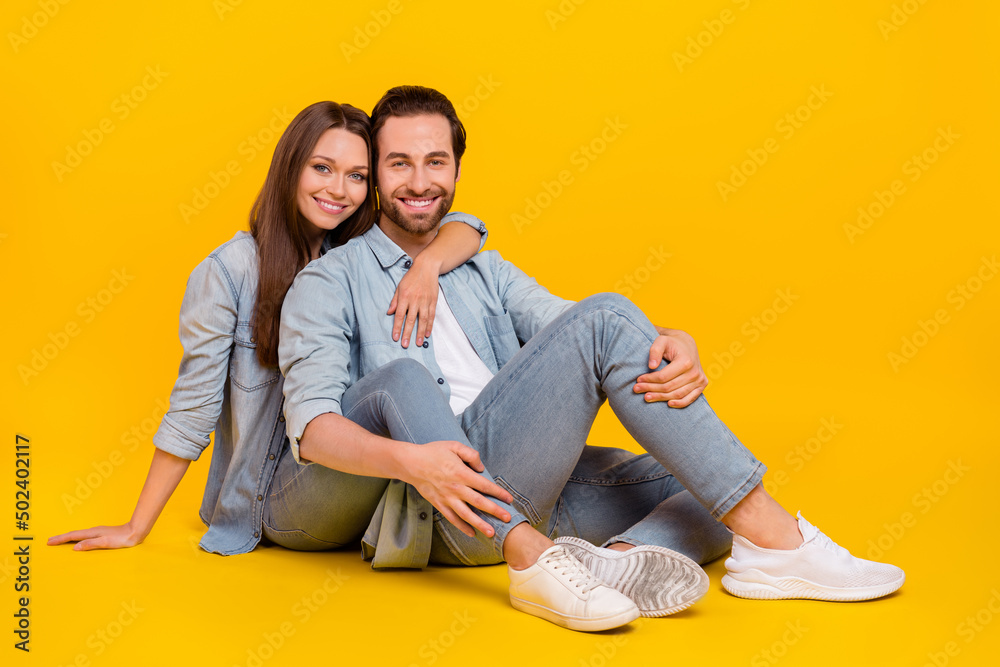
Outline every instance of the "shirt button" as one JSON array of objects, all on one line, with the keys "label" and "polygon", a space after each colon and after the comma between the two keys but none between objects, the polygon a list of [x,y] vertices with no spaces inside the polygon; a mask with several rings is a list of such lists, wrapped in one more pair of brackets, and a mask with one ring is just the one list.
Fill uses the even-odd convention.
[{"label": "shirt button", "polygon": [[258,495],[257,498],[258,501],[262,501],[263,500],[263,496],[262,495]]},{"label": "shirt button", "polygon": [[423,349],[424,348],[428,348],[429,347],[429,343],[426,341],[425,340],[422,344]]},{"label": "shirt button", "polygon": [[442,378],[438,378],[437,380],[438,384],[444,384],[444,379]]},{"label": "shirt button", "polygon": [[426,520],[427,518],[427,514],[426,512],[422,512],[419,514],[419,518],[422,520]]},{"label": "shirt button", "polygon": [[256,342],[256,338],[255,337],[251,337],[250,342],[254,343]]},{"label": "shirt button", "polygon": [[270,459],[268,460],[274,460],[275,458],[276,457],[272,454],[270,454],[268,458]]},{"label": "shirt button", "polygon": [[282,413],[281,415],[280,413],[279,418],[279,422],[285,422],[285,419]]},{"label": "shirt button", "polygon": [[254,538],[258,538],[259,536],[259,532],[257,531],[256,530],[253,534]]},{"label": "shirt button", "polygon": [[404,263],[404,268],[410,268],[412,264],[411,260],[406,260]]}]

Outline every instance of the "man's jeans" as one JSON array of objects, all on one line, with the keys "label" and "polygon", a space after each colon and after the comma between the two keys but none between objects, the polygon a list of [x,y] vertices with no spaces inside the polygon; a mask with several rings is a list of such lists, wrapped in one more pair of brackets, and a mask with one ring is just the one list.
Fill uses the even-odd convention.
[{"label": "man's jeans", "polygon": [[[349,474],[318,465],[298,465],[287,447],[282,454],[274,475],[263,512],[264,535],[272,542],[295,550],[324,550],[357,543],[365,533],[390,480]],[[395,440],[421,444],[436,441],[456,441],[470,445],[439,386],[426,368],[414,360],[400,359],[389,363],[368,374],[349,388],[342,397],[341,405],[344,416],[369,431]],[[495,501],[513,516],[510,526],[528,520],[508,504]]]},{"label": "man's jeans", "polygon": [[[362,378],[343,397],[344,416],[371,431],[410,442],[453,440],[476,447],[494,480],[514,495],[513,506],[496,501],[513,515],[509,524],[479,512],[496,530],[495,538],[468,538],[435,512],[431,562],[473,565],[501,562],[503,541],[514,526],[526,520],[548,536],[575,535],[596,543],[615,541],[665,546],[679,551],[702,563],[718,556],[730,545],[730,535],[716,520],[725,514],[759,482],[765,470],[714,415],[703,397],[685,409],[668,408],[665,403],[648,404],[631,390],[636,378],[647,371],[648,350],[657,333],[635,305],[617,295],[597,295],[577,304],[540,332],[505,365],[463,415],[460,427],[430,372],[414,361],[393,362]],[[364,533],[389,480],[350,475],[316,465],[299,466],[286,454],[278,465],[265,509],[265,536],[280,545],[303,550],[327,549],[358,541]],[[584,446],[590,427],[605,397],[634,438],[653,455],[636,456],[623,450]]]},{"label": "man's jeans", "polygon": [[[515,507],[548,536],[576,535],[597,543],[655,544],[678,550],[701,562],[719,556],[731,539],[723,525],[715,523],[761,482],[765,469],[714,414],[703,396],[684,409],[670,408],[664,402],[648,403],[632,390],[637,378],[647,372],[648,351],[658,332],[636,305],[618,294],[599,294],[576,304],[534,336],[497,374],[461,416],[463,429],[497,483],[513,494]],[[584,450],[584,443],[598,411],[606,399],[631,436],[652,456],[614,461],[621,453]],[[498,563],[502,554],[502,542],[512,525],[485,517],[497,530],[496,538],[469,538],[443,520],[436,523],[436,534],[462,564]]]}]

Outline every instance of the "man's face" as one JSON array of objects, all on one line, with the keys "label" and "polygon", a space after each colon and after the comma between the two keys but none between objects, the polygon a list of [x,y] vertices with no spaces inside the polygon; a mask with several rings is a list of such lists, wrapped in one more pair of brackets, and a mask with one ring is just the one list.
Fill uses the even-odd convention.
[{"label": "man's face", "polygon": [[389,117],[377,136],[379,160],[377,168],[380,207],[382,214],[399,227],[412,234],[424,234],[436,229],[441,220],[450,209],[455,195],[455,185],[460,175],[453,152],[450,125],[444,116],[437,114],[409,117]]}]

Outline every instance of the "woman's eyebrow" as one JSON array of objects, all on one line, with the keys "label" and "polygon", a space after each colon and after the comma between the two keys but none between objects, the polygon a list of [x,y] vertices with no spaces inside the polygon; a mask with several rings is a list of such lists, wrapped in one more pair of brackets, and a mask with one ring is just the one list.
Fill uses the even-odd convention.
[{"label": "woman's eyebrow", "polygon": [[[313,156],[313,159],[321,159],[332,163],[336,163],[335,159],[322,155],[317,154]],[[359,170],[368,170],[368,165],[367,164],[363,165],[356,165],[352,168]]]}]

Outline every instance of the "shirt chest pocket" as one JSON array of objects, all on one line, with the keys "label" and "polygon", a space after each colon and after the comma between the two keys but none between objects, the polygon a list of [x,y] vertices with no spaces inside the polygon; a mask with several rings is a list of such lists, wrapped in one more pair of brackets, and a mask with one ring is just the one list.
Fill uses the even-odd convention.
[{"label": "shirt chest pocket", "polygon": [[484,327],[499,368],[503,367],[520,349],[520,343],[516,335],[510,315],[505,312],[503,315],[484,316]]},{"label": "shirt chest pocket", "polygon": [[280,373],[276,367],[264,367],[258,362],[256,354],[256,344],[252,337],[252,328],[248,325],[238,325],[234,337],[234,343],[230,364],[230,375],[234,385],[240,389],[248,392],[256,390],[274,383],[279,379]]},{"label": "shirt chest pocket", "polygon": [[409,357],[421,359],[422,349],[417,347],[412,336],[409,348],[403,348],[399,342],[392,340],[391,335],[392,317],[386,317],[379,320],[360,323],[358,337],[360,343],[358,365],[358,377],[362,377],[397,359]]}]

